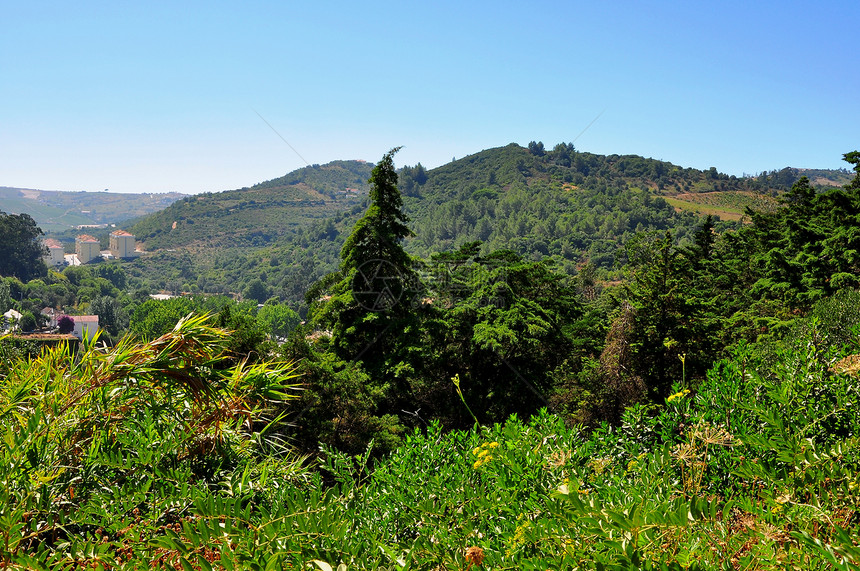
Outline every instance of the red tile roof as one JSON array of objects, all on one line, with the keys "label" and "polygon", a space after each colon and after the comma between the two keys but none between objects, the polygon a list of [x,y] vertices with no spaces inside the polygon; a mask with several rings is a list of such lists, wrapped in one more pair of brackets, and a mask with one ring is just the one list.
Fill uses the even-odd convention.
[{"label": "red tile roof", "polygon": [[63,247],[62,243],[54,239],[45,239],[44,244],[49,248],[63,248]]},{"label": "red tile roof", "polygon": [[133,236],[132,234],[124,230],[117,230],[113,232],[112,231],[111,236]]},{"label": "red tile roof", "polygon": [[89,235],[84,234],[77,237],[77,241],[82,242],[100,242],[97,239]]}]

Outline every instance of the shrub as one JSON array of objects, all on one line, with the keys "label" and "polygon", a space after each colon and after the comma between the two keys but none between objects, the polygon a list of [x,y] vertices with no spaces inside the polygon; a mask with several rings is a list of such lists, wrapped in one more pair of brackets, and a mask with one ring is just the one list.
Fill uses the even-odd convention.
[{"label": "shrub", "polygon": [[57,321],[57,325],[59,333],[64,334],[71,333],[74,329],[75,323],[73,318],[67,315],[62,315]]},{"label": "shrub", "polygon": [[272,415],[274,405],[292,398],[293,367],[287,363],[239,364],[228,369],[216,366],[225,359],[228,332],[208,326],[201,317],[183,319],[172,332],[141,345],[126,337],[108,352],[85,340],[75,355],[69,344],[47,349],[34,359],[14,361],[0,381],[0,430],[9,436],[0,451],[0,566],[18,568],[68,567],[70,562],[90,559],[94,568],[116,567],[123,559],[178,564],[179,554],[152,545],[188,521],[193,505],[216,501],[233,509],[262,492],[259,484],[249,485],[253,473],[256,482],[270,478],[282,485],[301,475],[296,458],[277,434],[281,417]]},{"label": "shrub", "polygon": [[25,311],[19,321],[19,329],[23,332],[30,332],[35,330],[38,326],[37,320],[32,312]]}]

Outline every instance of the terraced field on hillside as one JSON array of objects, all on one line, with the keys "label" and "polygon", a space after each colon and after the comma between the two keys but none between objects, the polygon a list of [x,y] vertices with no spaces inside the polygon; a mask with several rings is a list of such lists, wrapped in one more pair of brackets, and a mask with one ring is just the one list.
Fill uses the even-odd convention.
[{"label": "terraced field on hillside", "polygon": [[679,194],[674,197],[662,197],[678,211],[691,211],[701,215],[708,215],[717,216],[723,220],[741,220],[745,218],[745,212],[747,208],[757,211],[771,212],[778,207],[777,199],[768,195],[747,191],[716,191],[704,193],[687,193]]}]

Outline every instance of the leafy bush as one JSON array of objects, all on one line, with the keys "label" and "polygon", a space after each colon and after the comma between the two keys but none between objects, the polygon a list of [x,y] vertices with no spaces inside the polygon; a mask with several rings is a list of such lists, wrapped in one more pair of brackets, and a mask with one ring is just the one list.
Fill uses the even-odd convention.
[{"label": "leafy bush", "polygon": [[22,315],[18,323],[18,328],[23,332],[30,332],[35,330],[38,326],[36,318],[32,312],[25,311]]},{"label": "leafy bush", "polygon": [[62,334],[66,334],[71,333],[74,329],[75,323],[73,318],[67,315],[62,315],[57,321],[58,332]]}]

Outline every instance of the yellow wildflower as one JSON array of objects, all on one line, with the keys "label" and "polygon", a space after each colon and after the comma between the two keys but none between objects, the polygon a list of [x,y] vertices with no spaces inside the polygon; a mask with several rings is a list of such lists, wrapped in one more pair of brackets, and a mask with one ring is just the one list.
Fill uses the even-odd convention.
[{"label": "yellow wildflower", "polygon": [[487,454],[489,455],[482,455],[477,458],[473,465],[473,468],[477,469],[478,468],[484,464],[492,460],[492,455]]}]

